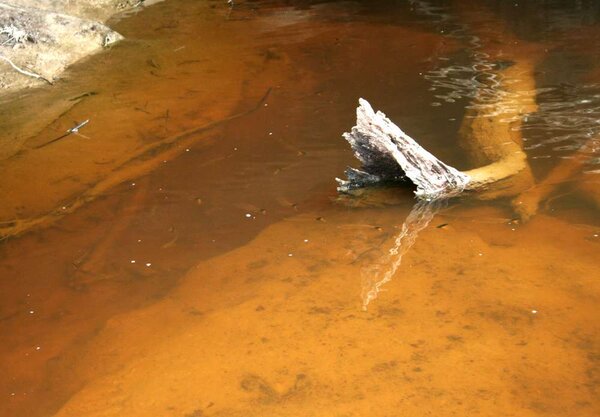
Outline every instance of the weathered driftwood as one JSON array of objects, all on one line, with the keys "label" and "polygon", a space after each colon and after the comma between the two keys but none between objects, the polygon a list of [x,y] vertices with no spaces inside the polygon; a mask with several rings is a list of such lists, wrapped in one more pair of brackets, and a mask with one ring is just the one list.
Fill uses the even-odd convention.
[{"label": "weathered driftwood", "polygon": [[492,184],[516,175],[527,167],[525,153],[515,151],[506,157],[478,169],[462,172],[442,162],[421,146],[392,122],[381,111],[375,112],[366,100],[360,98],[357,113],[357,125],[348,133],[343,136],[350,144],[357,158],[362,164],[361,169],[351,168],[346,169],[347,180],[337,179],[339,192],[350,192],[357,188],[388,182],[398,182],[407,178],[417,186],[415,193],[420,199],[431,200],[449,198],[468,190],[477,190],[484,189]]},{"label": "weathered driftwood", "polygon": [[417,186],[416,195],[422,198],[430,200],[454,195],[463,191],[469,182],[469,178],[464,174],[440,161],[422,147],[393,123],[381,112],[375,112],[366,100],[359,99],[360,105],[357,110],[357,125],[353,127],[350,133],[345,133],[344,138],[349,142],[357,157],[362,163],[362,169],[347,168],[348,182],[337,178],[339,185],[339,191],[346,192],[356,188],[383,182],[399,181],[406,176]]}]

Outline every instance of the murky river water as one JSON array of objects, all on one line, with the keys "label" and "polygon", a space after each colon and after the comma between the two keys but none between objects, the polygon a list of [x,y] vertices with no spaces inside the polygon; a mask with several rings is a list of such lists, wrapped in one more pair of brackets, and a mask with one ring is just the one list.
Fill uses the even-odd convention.
[{"label": "murky river water", "polygon": [[[398,2],[236,1],[232,9],[222,1],[168,0],[113,24],[128,40],[72,69],[58,85],[7,98],[2,106],[0,240],[0,416],[533,416],[599,416],[598,385],[599,221],[600,190],[597,151],[600,132],[600,10],[596,2]],[[364,96],[439,158],[461,169],[474,168],[458,139],[459,126],[473,106],[485,106],[486,97],[498,96],[503,67],[530,68],[538,106],[518,129],[536,185],[489,201],[471,197],[436,205],[417,204],[409,187],[392,188],[357,197],[339,197],[334,179],[356,161],[340,134],[354,126],[357,99]],[[80,132],[50,143],[79,122],[90,119]]]}]

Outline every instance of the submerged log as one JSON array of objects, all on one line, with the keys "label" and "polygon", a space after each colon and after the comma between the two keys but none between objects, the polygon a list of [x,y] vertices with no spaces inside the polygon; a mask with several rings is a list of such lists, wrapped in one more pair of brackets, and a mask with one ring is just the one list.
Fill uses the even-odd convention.
[{"label": "submerged log", "polygon": [[598,181],[593,177],[587,179],[583,173],[584,168],[588,163],[592,162],[595,153],[600,144],[600,136],[589,140],[579,149],[567,158],[562,159],[543,179],[533,186],[520,194],[512,201],[512,205],[516,213],[520,216],[522,220],[528,220],[537,213],[540,203],[549,197],[565,184],[574,180],[576,183],[576,190],[580,191],[582,196],[593,203],[600,208],[600,188]]}]

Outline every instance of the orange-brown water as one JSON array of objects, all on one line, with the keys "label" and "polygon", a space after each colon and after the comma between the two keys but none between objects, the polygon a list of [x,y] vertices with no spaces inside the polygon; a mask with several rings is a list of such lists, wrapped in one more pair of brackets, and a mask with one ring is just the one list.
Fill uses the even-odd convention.
[{"label": "orange-brown water", "polygon": [[[455,137],[469,99],[480,88],[470,66],[490,64],[492,53],[474,40],[495,42],[487,48],[512,50],[502,39],[521,39],[542,56],[536,64],[539,111],[523,123],[524,146],[538,182],[599,131],[600,93],[597,64],[600,30],[593,10],[550,3],[541,21],[539,9],[488,8],[481,2],[429,3],[238,1],[232,10],[221,2],[169,0],[114,24],[128,41],[76,67],[62,83],[1,103],[5,136],[2,141],[0,221],[11,227],[16,219],[43,219],[25,232],[0,241],[0,417],[78,416],[598,416],[598,393],[598,256],[597,165],[592,161],[561,181],[528,222],[520,222],[508,201],[457,200],[443,205],[416,205],[408,187],[339,199],[333,179],[355,160],[339,134],[352,126],[357,97],[366,97],[441,159],[461,168],[471,168]],[[35,150],[85,118],[91,121],[80,133]],[[177,134],[237,114],[243,115],[182,139]],[[87,92],[95,92],[74,103],[68,100]],[[37,115],[47,121],[25,124]],[[269,88],[268,99],[253,110]]]}]

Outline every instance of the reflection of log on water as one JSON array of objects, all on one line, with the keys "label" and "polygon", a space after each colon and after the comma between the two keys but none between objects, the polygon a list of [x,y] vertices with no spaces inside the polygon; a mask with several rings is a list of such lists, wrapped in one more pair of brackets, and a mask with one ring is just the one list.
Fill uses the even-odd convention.
[{"label": "reflection of log on water", "polygon": [[403,255],[414,245],[419,233],[427,227],[437,212],[446,205],[444,200],[435,202],[419,201],[412,209],[402,226],[400,233],[395,237],[392,245],[383,256],[361,269],[361,281],[362,290],[361,294],[363,310],[366,310],[370,302],[376,299],[383,286],[392,279],[397,270],[401,264]]}]

